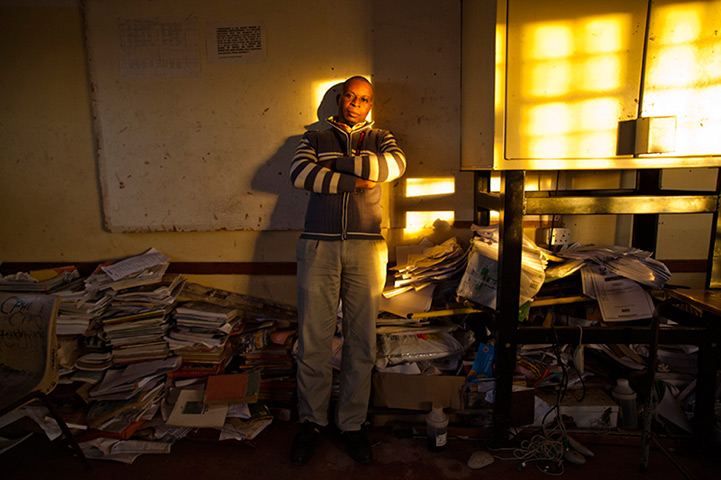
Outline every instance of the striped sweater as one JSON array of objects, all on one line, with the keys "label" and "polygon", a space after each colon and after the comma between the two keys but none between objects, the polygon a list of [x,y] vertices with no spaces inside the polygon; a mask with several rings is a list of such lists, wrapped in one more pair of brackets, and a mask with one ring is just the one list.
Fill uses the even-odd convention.
[{"label": "striped sweater", "polygon": [[[306,212],[304,232],[300,237],[321,240],[361,239],[383,239],[380,232],[381,216],[381,185],[369,189],[356,189],[355,184],[357,177],[379,183],[392,181],[402,176],[406,167],[406,158],[390,131],[372,128],[372,123],[359,124],[351,129],[329,118],[331,129],[306,132],[301,139],[290,166],[290,179],[294,186],[311,192]],[[335,166],[329,168],[320,164],[332,160]]]}]

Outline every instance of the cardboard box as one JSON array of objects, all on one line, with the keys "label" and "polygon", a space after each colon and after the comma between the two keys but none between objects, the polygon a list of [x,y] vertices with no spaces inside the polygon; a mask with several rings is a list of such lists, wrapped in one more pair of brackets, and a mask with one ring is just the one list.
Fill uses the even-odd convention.
[{"label": "cardboard box", "polygon": [[466,376],[430,375],[410,375],[382,372],[374,372],[372,379],[373,392],[372,397],[372,405],[376,407],[383,407],[401,409],[429,411],[434,404],[447,408],[460,409],[464,406],[464,392],[466,388]]},{"label": "cardboard box", "polygon": [[[535,393],[533,389],[527,388],[519,389],[515,388],[511,393],[510,408],[510,424],[513,426],[520,426],[532,424],[534,419]],[[486,400],[486,393],[480,392],[468,392],[466,399],[466,410],[460,413],[468,418],[467,422],[476,425],[491,425],[494,405]]]}]

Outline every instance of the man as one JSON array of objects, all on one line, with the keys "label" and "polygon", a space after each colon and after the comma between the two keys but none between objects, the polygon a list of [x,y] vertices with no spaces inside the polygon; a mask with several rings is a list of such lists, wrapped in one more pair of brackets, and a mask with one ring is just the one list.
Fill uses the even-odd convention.
[{"label": "man", "polygon": [[376,353],[375,324],[386,273],[387,246],[380,232],[381,214],[381,183],[395,180],[403,175],[406,165],[405,156],[390,131],[375,128],[366,119],[372,107],[373,87],[365,77],[355,76],[345,81],[338,102],[338,115],[327,119],[331,129],[305,132],[290,166],[290,177],[294,187],[311,191],[305,219],[305,228],[297,244],[299,337],[297,373],[300,429],[294,438],[291,450],[291,460],[298,465],[306,463],[312,457],[321,427],[327,426],[333,376],[332,365],[332,341],[336,328],[339,304],[342,308],[343,345],[340,376],[340,390],[334,418],[350,456],[361,464],[372,461],[372,448],[361,428],[366,419],[371,385],[371,375]]}]

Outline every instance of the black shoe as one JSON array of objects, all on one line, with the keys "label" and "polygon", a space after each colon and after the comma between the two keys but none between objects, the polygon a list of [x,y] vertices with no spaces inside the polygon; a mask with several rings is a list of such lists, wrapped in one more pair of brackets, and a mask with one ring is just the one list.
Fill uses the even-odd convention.
[{"label": "black shoe", "polygon": [[362,464],[366,464],[372,461],[373,455],[371,445],[366,436],[362,430],[356,431],[348,431],[342,432],[341,436],[344,440],[347,451],[350,457]]},{"label": "black shoe", "polygon": [[308,462],[314,453],[316,442],[320,434],[320,426],[312,422],[306,421],[301,425],[300,429],[294,437],[291,448],[291,460],[294,465],[302,465]]}]

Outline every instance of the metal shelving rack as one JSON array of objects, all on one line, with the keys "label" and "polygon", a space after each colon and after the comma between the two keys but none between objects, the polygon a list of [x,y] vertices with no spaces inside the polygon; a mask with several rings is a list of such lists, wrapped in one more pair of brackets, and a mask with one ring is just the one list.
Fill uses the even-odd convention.
[{"label": "metal shelving rack", "polygon": [[[553,333],[550,328],[521,326],[518,321],[518,301],[520,290],[523,215],[577,214],[634,214],[632,246],[649,251],[655,251],[659,213],[713,213],[713,229],[710,243],[706,288],[721,287],[719,269],[721,265],[721,233],[719,229],[718,212],[720,185],[718,179],[716,190],[707,192],[661,190],[660,185],[660,170],[637,170],[636,188],[625,190],[603,190],[536,192],[524,192],[525,170],[506,170],[501,172],[501,193],[490,193],[490,171],[476,171],[474,204],[477,224],[488,225],[490,210],[499,211],[499,285],[497,302],[496,361],[496,397],[493,416],[493,438],[500,443],[507,441],[511,423],[510,417],[512,381],[517,345],[529,343],[552,343],[556,338],[563,343],[575,344],[579,341],[576,327],[555,327]],[[584,343],[651,343],[652,327],[619,327],[584,328]],[[704,327],[679,327],[672,330],[662,329],[658,332],[659,344],[696,344],[703,352],[718,351],[718,340]],[[700,355],[697,394],[707,400],[715,395],[716,355]],[[710,438],[713,434],[713,401],[710,409],[696,412],[695,427],[699,438]]]}]

